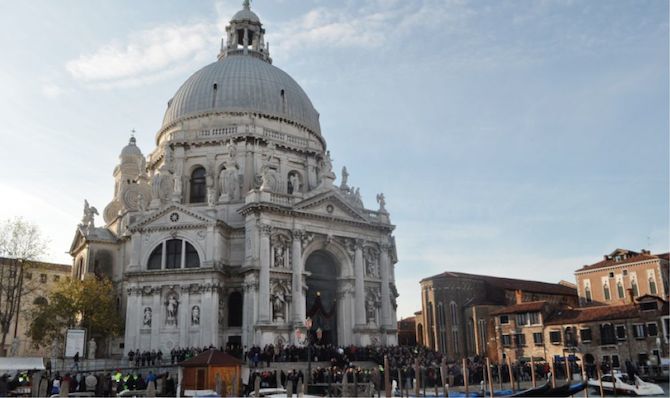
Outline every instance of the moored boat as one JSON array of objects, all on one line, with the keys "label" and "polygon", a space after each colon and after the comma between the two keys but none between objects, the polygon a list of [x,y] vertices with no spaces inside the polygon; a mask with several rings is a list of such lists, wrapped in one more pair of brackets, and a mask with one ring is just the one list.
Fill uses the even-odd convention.
[{"label": "moored boat", "polygon": [[606,374],[601,376],[601,380],[589,379],[588,384],[591,387],[599,389],[602,383],[603,391],[619,394],[623,394],[639,396],[661,395],[665,394],[662,388],[656,384],[644,381],[637,376],[631,378],[626,374],[619,372],[615,372],[612,374]]}]

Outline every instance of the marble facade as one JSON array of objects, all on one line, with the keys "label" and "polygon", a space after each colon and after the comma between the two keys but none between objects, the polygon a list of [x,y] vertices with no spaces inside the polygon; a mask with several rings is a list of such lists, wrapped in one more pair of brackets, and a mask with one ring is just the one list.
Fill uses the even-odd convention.
[{"label": "marble facade", "polygon": [[393,229],[383,194],[377,194],[378,210],[365,209],[358,188],[348,186],[349,174],[345,167],[339,187],[333,183],[336,178],[316,112],[302,89],[285,73],[272,65],[261,22],[247,5],[231,19],[218,61],[193,74],[169,102],[164,121],[156,136],[156,148],[145,158],[132,137],[114,171],[114,197],[102,213],[106,225],[95,227],[96,209],[88,205],[71,247],[75,278],[94,273],[108,275],[117,285],[119,308],[125,315],[125,337],[109,344],[110,354],[133,349],[145,350],[238,343],[247,346],[283,342],[301,344],[306,319],[310,315],[324,340],[341,345],[393,344],[397,343],[395,269],[397,259]]}]

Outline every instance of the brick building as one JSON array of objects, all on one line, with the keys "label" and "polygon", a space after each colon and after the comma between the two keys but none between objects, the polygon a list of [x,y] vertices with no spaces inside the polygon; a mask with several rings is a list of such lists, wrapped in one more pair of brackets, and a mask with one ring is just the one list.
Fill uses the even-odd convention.
[{"label": "brick building", "polygon": [[[22,261],[15,259],[0,257],[0,277],[3,288],[7,287],[7,280],[16,280],[16,286],[23,292],[17,302],[18,308],[11,322],[10,331],[7,336],[4,348],[9,356],[49,356],[48,349],[35,347],[26,335],[31,321],[31,313],[35,305],[48,299],[50,293],[60,281],[71,277],[72,266],[67,265],[33,261]],[[15,279],[10,276],[15,273],[19,277]]]},{"label": "brick building", "polygon": [[581,305],[615,305],[631,303],[626,290],[632,289],[634,297],[639,297],[647,294],[667,298],[668,294],[669,253],[652,255],[647,249],[639,252],[622,249],[616,249],[611,253],[604,256],[603,260],[593,264],[584,266],[575,272],[575,276]]},{"label": "brick building", "polygon": [[656,296],[646,295],[637,298],[629,304],[591,306],[576,308],[570,306],[553,304],[543,301],[524,303],[504,307],[492,313],[496,318],[496,337],[499,357],[509,357],[512,361],[527,360],[532,356],[537,359],[559,359],[566,356],[575,355],[589,364],[600,362],[611,363],[614,368],[622,368],[627,359],[638,366],[657,365],[661,357],[667,357],[669,332],[668,321],[668,302]]},{"label": "brick building", "polygon": [[398,344],[408,346],[416,346],[416,327],[415,316],[404,318],[397,322],[398,338]]},{"label": "brick building", "polygon": [[447,354],[448,358],[452,360],[477,355],[484,355],[496,360],[499,352],[497,345],[495,323],[492,313],[501,308],[514,304],[541,301],[545,301],[551,304],[577,305],[578,301],[576,289],[569,283],[558,284],[453,272],[447,272],[423,279],[420,283],[422,295],[422,310],[416,314],[417,342]]},{"label": "brick building", "polygon": [[546,320],[544,334],[547,357],[563,356],[567,353],[574,353],[584,360],[586,364],[591,364],[595,361],[609,363],[615,368],[622,368],[626,360],[644,368],[647,364],[657,365],[662,357],[668,357],[668,331],[667,318],[669,309],[667,301],[656,296],[647,295],[636,298],[634,303],[628,304],[593,306],[557,310]]}]

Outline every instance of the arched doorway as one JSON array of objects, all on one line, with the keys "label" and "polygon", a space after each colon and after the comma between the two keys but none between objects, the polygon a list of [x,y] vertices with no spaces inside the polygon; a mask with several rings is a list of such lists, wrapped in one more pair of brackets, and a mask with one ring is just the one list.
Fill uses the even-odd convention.
[{"label": "arched doorway", "polygon": [[[308,289],[306,295],[306,315],[312,319],[313,324],[311,332],[313,341],[318,341],[318,344],[338,344],[337,327],[337,285],[338,267],[332,255],[325,251],[320,250],[311,254],[307,259],[305,266],[305,270],[311,274],[306,280],[306,284]],[[316,331],[320,331],[320,339]]]}]

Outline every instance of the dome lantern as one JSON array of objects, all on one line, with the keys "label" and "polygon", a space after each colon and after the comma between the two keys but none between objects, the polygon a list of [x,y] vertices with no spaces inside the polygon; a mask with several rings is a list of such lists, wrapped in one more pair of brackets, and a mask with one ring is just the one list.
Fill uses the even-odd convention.
[{"label": "dome lantern", "polygon": [[234,15],[226,29],[226,40],[222,39],[220,52],[218,56],[219,60],[227,56],[235,54],[241,54],[254,56],[270,63],[272,62],[269,53],[269,43],[266,45],[264,38],[265,31],[259,18],[250,8],[250,1],[246,0],[243,3],[243,9],[239,11]]}]

